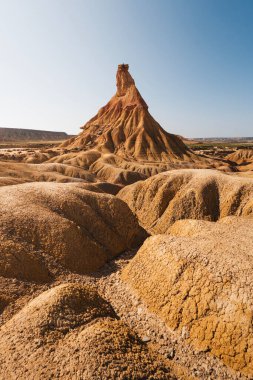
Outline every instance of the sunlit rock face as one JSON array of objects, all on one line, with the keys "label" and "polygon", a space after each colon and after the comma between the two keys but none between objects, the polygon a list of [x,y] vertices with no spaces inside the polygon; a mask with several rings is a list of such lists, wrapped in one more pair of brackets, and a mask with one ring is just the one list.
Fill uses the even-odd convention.
[{"label": "sunlit rock face", "polygon": [[129,72],[129,65],[125,64],[119,64],[116,76],[117,92],[106,105],[99,110],[97,114],[83,126],[83,132],[78,136],[64,143],[64,147],[86,149],[95,148],[102,152],[113,153],[125,158],[146,161],[167,161],[172,162],[176,160],[186,160],[191,161],[198,158],[187,147],[178,136],[167,133],[155,120],[148,111],[148,107],[137,88],[134,80]]}]

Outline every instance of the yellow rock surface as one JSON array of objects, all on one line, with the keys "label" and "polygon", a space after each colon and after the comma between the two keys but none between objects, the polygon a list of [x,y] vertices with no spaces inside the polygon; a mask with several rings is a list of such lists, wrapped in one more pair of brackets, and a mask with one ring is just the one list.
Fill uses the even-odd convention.
[{"label": "yellow rock surface", "polygon": [[244,374],[253,376],[253,327],[252,323],[253,309],[252,295],[253,287],[253,219],[228,217],[216,223],[206,222],[190,221],[178,221],[171,229],[171,235],[159,235],[148,238],[133,259],[123,271],[122,277],[145,302],[149,308],[160,316],[170,328],[174,330],[196,349],[200,350],[209,351],[220,359],[227,365]]}]

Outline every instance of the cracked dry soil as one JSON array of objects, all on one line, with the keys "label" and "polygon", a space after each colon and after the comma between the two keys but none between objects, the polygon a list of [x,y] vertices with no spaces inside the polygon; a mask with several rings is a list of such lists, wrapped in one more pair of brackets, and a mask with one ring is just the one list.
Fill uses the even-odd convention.
[{"label": "cracked dry soil", "polygon": [[185,379],[193,380],[197,379],[202,380],[235,380],[240,379],[245,380],[250,378],[232,370],[226,366],[219,360],[207,352],[195,350],[186,343],[186,335],[183,331],[180,335],[171,330],[157,315],[149,311],[140,298],[136,295],[131,287],[121,279],[121,273],[125,266],[129,263],[136,253],[136,249],[122,254],[114,260],[106,264],[103,268],[89,276],[86,276],[74,274],[60,275],[54,285],[65,282],[77,282],[94,286],[101,296],[107,300],[112,306],[119,318],[124,322],[155,352],[163,357],[167,366],[178,379],[187,380]]}]

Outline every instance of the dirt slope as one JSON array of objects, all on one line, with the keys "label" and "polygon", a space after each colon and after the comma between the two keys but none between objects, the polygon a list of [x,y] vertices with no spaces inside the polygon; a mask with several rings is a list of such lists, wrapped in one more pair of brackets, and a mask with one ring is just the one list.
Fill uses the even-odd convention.
[{"label": "dirt slope", "polygon": [[147,349],[134,333],[129,330],[126,325],[119,321],[110,305],[105,301],[92,289],[75,284],[64,284],[53,288],[41,294],[29,303],[7,323],[0,328],[0,336],[1,353],[0,362],[0,379],[26,379],[37,378],[43,380],[51,378],[58,379],[137,379],[173,379],[165,369],[162,360],[158,358]]},{"label": "dirt slope", "polygon": [[197,221],[178,221],[172,228],[170,232],[178,236],[158,235],[147,239],[134,258],[123,271],[122,277],[142,299],[152,311],[158,314],[170,328],[174,330],[197,350],[209,351],[220,359],[227,365],[246,375],[253,376],[253,333],[252,322],[253,304],[252,299],[253,285],[253,219],[249,219],[229,217],[216,223]]},{"label": "dirt slope", "polygon": [[171,171],[159,174],[148,179],[126,187],[119,192],[117,196],[128,204],[130,208],[137,217],[141,225],[150,233],[154,234],[167,232],[169,228],[176,220],[183,219],[202,219],[211,221],[215,221],[222,217],[229,215],[248,215],[253,213],[253,183],[252,179],[229,175],[213,170],[192,170],[183,170]]},{"label": "dirt slope", "polygon": [[226,160],[227,159],[236,163],[240,165],[240,164],[244,164],[253,163],[253,150],[251,149],[240,149],[226,156]]},{"label": "dirt slope", "polygon": [[236,164],[237,164],[236,168],[241,172],[243,176],[252,177],[253,167],[253,150],[251,149],[240,149],[235,152],[227,156],[226,159],[232,161]]}]

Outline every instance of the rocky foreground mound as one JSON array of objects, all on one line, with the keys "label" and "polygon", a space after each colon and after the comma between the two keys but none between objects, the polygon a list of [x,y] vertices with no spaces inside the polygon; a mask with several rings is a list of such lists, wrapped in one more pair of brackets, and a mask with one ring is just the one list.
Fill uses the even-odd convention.
[{"label": "rocky foreground mound", "polygon": [[253,219],[229,217],[216,223],[192,220],[178,221],[170,230],[170,235],[159,235],[148,238],[133,259],[123,271],[122,277],[142,299],[150,309],[161,317],[171,329],[175,330],[188,343],[195,349],[203,351],[208,351],[220,359],[227,365],[251,378],[253,374],[253,328],[252,324],[253,306],[252,298],[253,286]]},{"label": "rocky foreground mound", "polygon": [[1,215],[0,230],[0,276],[13,277],[35,281],[47,281],[50,277],[48,266],[52,260],[57,267],[61,266],[80,273],[85,273],[96,270],[111,258],[128,249],[138,246],[146,238],[146,233],[139,227],[138,223],[127,205],[122,201],[111,195],[100,192],[85,190],[86,185],[78,184],[34,183],[0,187],[0,211]]},{"label": "rocky foreground mound", "polygon": [[174,379],[165,368],[162,360],[149,351],[139,339],[126,325],[119,321],[110,305],[105,301],[92,289],[75,284],[63,284],[44,292],[29,303],[9,321],[1,327],[0,332],[1,355],[0,360],[0,379],[64,379],[134,379]]},{"label": "rocky foreground mound", "polygon": [[216,221],[220,218],[230,215],[245,216],[253,213],[253,183],[252,179],[239,177],[226,174],[213,170],[180,170],[161,173],[148,179],[123,188],[118,194],[119,198],[126,202],[137,217],[141,225],[149,232],[153,234],[162,233],[166,233],[171,225],[177,220],[182,219],[200,219],[212,221]]}]

